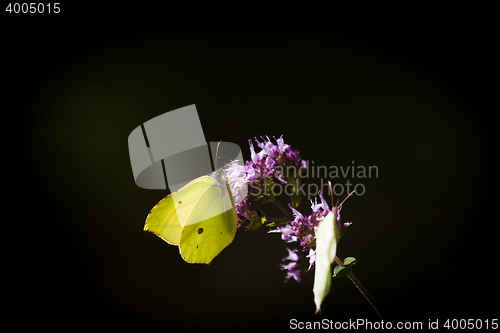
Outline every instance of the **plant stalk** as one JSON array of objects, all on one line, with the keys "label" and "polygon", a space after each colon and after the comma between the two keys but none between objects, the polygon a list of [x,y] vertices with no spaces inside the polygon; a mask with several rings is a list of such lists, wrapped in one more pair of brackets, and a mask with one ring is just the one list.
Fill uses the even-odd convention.
[{"label": "plant stalk", "polygon": [[[361,283],[353,273],[352,270],[348,275],[348,277],[351,281],[370,304],[380,318],[383,320],[381,313],[382,312],[380,307],[375,300],[370,294],[368,291]],[[343,266],[343,262],[337,257],[335,257],[335,262],[339,265]]]},{"label": "plant stalk", "polygon": [[286,209],[279,201],[275,199],[273,202],[290,220],[293,220],[293,217],[289,210]]}]

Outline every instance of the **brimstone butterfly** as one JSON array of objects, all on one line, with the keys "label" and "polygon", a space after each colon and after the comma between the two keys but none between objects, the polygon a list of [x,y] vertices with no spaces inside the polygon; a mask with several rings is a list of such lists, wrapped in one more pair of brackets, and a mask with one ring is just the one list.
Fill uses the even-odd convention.
[{"label": "brimstone butterfly", "polygon": [[226,247],[231,243],[235,236],[238,220],[232,194],[226,179],[224,169],[219,169],[211,174],[198,178],[164,198],[153,207],[146,219],[144,230],[152,232],[170,244],[179,246],[179,250],[182,257],[187,263],[203,263],[208,264]]},{"label": "brimstone butterfly", "polygon": [[322,301],[330,291],[332,275],[331,265],[335,259],[337,246],[338,241],[340,237],[339,228],[337,223],[337,219],[334,212],[329,212],[328,214],[319,224],[316,231],[316,254],[315,271],[313,293],[314,291],[314,299],[316,306],[316,313],[319,312]]},{"label": "brimstone butterfly", "polygon": [[[354,192],[353,190],[338,207],[333,206],[333,198],[332,201],[332,209],[320,222],[315,231],[316,243],[316,251],[314,285],[313,287],[314,299],[316,306],[316,313],[320,312],[322,302],[330,290],[331,285],[332,273],[331,264],[335,261],[337,245],[341,235],[339,223],[341,206]],[[331,192],[331,185],[329,181],[330,187]]]}]

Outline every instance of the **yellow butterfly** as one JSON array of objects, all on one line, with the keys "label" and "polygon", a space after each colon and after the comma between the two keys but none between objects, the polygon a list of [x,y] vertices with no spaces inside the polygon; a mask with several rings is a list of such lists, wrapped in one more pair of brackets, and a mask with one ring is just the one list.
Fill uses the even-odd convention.
[{"label": "yellow butterfly", "polygon": [[223,169],[219,169],[211,174],[196,179],[185,186],[162,199],[150,212],[146,219],[144,230],[152,232],[170,244],[179,246],[179,250],[182,257],[187,263],[203,263],[208,264],[226,247],[231,243],[235,236],[238,220],[233,197]]}]

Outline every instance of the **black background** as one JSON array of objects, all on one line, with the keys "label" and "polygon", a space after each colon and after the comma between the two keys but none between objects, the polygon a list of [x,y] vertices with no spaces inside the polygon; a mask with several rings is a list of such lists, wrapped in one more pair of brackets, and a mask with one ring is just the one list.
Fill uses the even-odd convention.
[{"label": "black background", "polygon": [[[2,14],[2,67],[6,195],[4,234],[6,273],[12,293],[6,306],[20,317],[17,324],[56,327],[157,328],[161,330],[287,328],[292,317],[303,321],[327,318],[337,321],[361,318],[378,320],[373,310],[347,279],[336,279],[320,315],[313,316],[312,272],[299,284],[293,281],[283,284],[284,274],[279,268],[286,244],[262,228],[254,232],[238,232],[233,243],[208,266],[183,263],[176,249],[141,229],[148,211],[166,192],[140,189],[133,182],[126,137],[138,125],[162,113],[196,103],[207,141],[225,140],[239,144],[248,159],[247,139],[262,135],[284,135],[285,141],[317,165],[377,165],[379,178],[349,180],[366,185],[366,194],[348,200],[341,217],[354,223],[337,249],[340,257],[353,256],[360,260],[354,272],[383,308],[385,320],[419,320],[455,318],[493,318],[498,315],[496,275],[494,158],[495,152],[493,46],[495,41],[487,9],[394,8],[366,10],[314,9],[311,15],[293,16],[281,10],[276,16],[244,15],[208,15],[210,11],[139,6],[105,7],[65,5],[59,15]],[[308,215],[307,201],[300,209]]]}]

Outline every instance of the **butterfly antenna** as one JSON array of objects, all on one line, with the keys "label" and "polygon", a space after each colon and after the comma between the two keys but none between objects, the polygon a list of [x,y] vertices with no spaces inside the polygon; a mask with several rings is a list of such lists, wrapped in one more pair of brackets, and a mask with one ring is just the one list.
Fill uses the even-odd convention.
[{"label": "butterfly antenna", "polygon": [[218,152],[221,141],[219,141],[217,145],[216,153],[215,162],[215,170],[219,169],[217,167],[218,156]]},{"label": "butterfly antenna", "polygon": [[355,190],[353,190],[341,203],[338,207],[339,209],[341,208],[343,203],[353,194],[355,193]]},{"label": "butterfly antenna", "polygon": [[332,186],[330,181],[328,181],[330,192],[331,199],[332,209],[334,206],[334,202],[333,195]]}]

